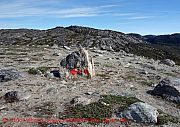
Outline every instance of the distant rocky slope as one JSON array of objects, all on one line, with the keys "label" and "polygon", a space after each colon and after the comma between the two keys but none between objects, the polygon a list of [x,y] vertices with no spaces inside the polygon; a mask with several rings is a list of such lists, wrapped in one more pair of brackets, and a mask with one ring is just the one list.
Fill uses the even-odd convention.
[{"label": "distant rocky slope", "polygon": [[118,51],[121,49],[123,49],[125,44],[130,43],[138,43],[143,42],[142,40],[132,36],[127,35],[123,33],[113,31],[109,30],[100,30],[86,27],[76,26],[71,26],[69,27],[57,27],[52,29],[44,30],[21,29],[12,29],[0,30],[0,44],[17,44],[22,45],[20,44],[37,45],[41,45],[46,44],[51,45],[55,44],[62,45],[74,45],[81,44],[82,46],[89,47],[97,47],[101,49],[105,49],[108,50],[112,49],[116,51]]},{"label": "distant rocky slope", "polygon": [[23,29],[4,29],[0,30],[0,45],[52,45],[56,44],[62,46],[67,45],[65,46],[70,46],[74,45],[75,46],[81,44],[82,46],[90,48],[95,47],[104,50],[114,51],[118,51],[123,50],[127,52],[155,59],[171,59],[175,61],[176,63],[180,65],[180,46],[172,45],[173,44],[179,44],[180,40],[180,34],[166,35],[155,36],[153,35],[142,36],[138,34],[123,34],[125,33],[109,30],[101,30],[87,27],[77,26],[70,26],[68,27],[58,27],[51,29],[45,30]]},{"label": "distant rocky slope", "polygon": [[178,46],[176,45],[180,46],[180,33],[171,34],[165,35],[148,35],[142,36],[139,34],[133,33],[131,33],[127,35],[132,36],[133,36],[139,39],[143,40],[152,44],[163,44],[171,46]]},{"label": "distant rocky slope", "polygon": [[180,65],[180,35],[179,33],[168,35],[148,35],[142,36],[139,34],[134,33],[130,33],[129,36],[135,37],[147,43],[140,43],[134,44],[136,43],[130,43],[126,45],[126,49],[129,49],[129,52],[134,53],[134,54],[143,56],[155,59],[161,59],[159,60],[166,59],[171,59],[175,61],[176,63],[176,64]]}]

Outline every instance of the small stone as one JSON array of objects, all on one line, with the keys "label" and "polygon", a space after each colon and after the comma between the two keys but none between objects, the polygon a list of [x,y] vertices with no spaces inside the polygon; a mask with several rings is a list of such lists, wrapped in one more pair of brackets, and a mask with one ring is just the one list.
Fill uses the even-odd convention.
[{"label": "small stone", "polygon": [[70,50],[71,49],[67,46],[63,46],[64,49]]},{"label": "small stone", "polygon": [[60,56],[61,54],[57,52],[53,53],[53,56]]},{"label": "small stone", "polygon": [[87,105],[91,103],[91,99],[81,96],[76,96],[78,97],[73,98],[70,103],[74,105],[80,105],[78,104],[85,106],[83,105]]},{"label": "small stone", "polygon": [[162,60],[158,63],[160,64],[164,64],[172,67],[175,66],[175,62],[169,59],[164,59],[166,60]]},{"label": "small stone", "polygon": [[123,67],[128,68],[132,65],[129,63],[128,63]]},{"label": "small stone", "polygon": [[110,105],[104,102],[102,102],[100,103],[106,106],[108,106]]},{"label": "small stone", "polygon": [[145,70],[138,70],[138,73],[141,74],[147,75],[149,73]]}]

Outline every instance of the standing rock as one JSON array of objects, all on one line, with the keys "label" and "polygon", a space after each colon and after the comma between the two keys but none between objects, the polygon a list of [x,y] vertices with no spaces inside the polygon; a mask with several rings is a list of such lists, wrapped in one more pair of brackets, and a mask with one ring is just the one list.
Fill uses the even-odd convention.
[{"label": "standing rock", "polygon": [[159,64],[164,64],[172,67],[175,66],[175,62],[169,59],[167,59],[160,61]]},{"label": "standing rock", "polygon": [[60,64],[61,66],[70,70],[77,68],[86,69],[84,68],[88,69],[89,76],[91,77],[95,75],[94,66],[93,58],[90,56],[89,55],[88,51],[81,47],[80,47],[79,51],[76,51],[68,55],[65,59],[61,60]]},{"label": "standing rock", "polygon": [[136,102],[136,103],[130,105],[130,107],[129,107],[118,115],[119,117],[128,119],[138,123],[147,123],[152,124],[157,123],[157,118],[159,114],[157,110],[157,109],[152,106],[147,104],[147,103],[140,102]]},{"label": "standing rock", "polygon": [[149,94],[160,96],[167,99],[168,100],[172,101],[176,103],[180,104],[180,78],[166,78],[161,81],[159,83],[152,91],[148,91],[148,93],[151,93]]}]

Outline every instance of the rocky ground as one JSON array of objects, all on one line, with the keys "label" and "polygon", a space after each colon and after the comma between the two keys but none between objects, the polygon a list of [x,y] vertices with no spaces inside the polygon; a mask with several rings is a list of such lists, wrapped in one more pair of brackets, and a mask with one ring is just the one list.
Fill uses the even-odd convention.
[{"label": "rocky ground", "polygon": [[[0,46],[0,65],[1,69],[15,69],[21,73],[21,77],[17,79],[4,82],[0,82],[0,96],[1,96],[10,91],[19,91],[25,94],[29,98],[13,103],[6,103],[2,98],[0,101],[0,119],[7,118],[24,118],[28,117],[33,118],[50,118],[59,119],[59,113],[64,111],[66,103],[69,103],[74,97],[79,96],[88,98],[90,102],[97,101],[101,95],[112,95],[133,96],[145,102],[167,114],[180,118],[180,110],[177,105],[158,97],[147,94],[147,90],[152,90],[163,78],[170,77],[176,77],[180,78],[180,66],[176,65],[172,67],[163,64],[159,64],[159,62],[152,59],[149,59],[131,54],[127,54],[124,52],[112,52],[90,48],[89,53],[93,56],[95,65],[96,76],[91,79],[87,79],[83,77],[79,77],[75,79],[68,79],[68,80],[56,78],[48,78],[41,74],[37,75],[28,74],[28,70],[33,67],[45,67],[50,70],[59,69],[59,62],[69,54],[77,49],[73,47],[66,49],[62,47],[41,45],[43,46],[20,46]],[[46,126],[57,127],[56,125],[47,124],[45,125],[36,123],[20,122],[9,122],[3,123],[1,120],[0,126],[8,126],[19,127],[30,126],[37,127]],[[78,124],[74,123],[67,123],[67,125],[59,125],[58,127],[63,126],[80,126],[78,127],[87,126],[126,126],[119,122],[114,122],[106,124],[102,123],[96,125],[85,123]],[[160,125],[149,125],[132,123],[128,126],[162,126]],[[168,122],[165,126],[179,127],[180,123],[174,123]]]}]

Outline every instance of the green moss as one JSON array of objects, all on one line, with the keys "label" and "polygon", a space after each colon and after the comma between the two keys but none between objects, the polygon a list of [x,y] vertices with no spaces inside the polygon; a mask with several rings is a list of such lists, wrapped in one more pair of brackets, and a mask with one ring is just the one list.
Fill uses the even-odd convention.
[{"label": "green moss", "polygon": [[177,123],[179,122],[179,119],[176,117],[172,116],[168,114],[165,114],[162,110],[158,109],[159,117],[158,115],[157,125],[162,125],[168,123],[168,122]]},{"label": "green moss", "polygon": [[118,106],[122,108],[122,110],[126,108],[130,105],[136,102],[142,102],[140,100],[134,97],[130,97],[120,96],[108,95],[104,95],[100,101],[104,102],[111,105],[112,106],[116,104],[120,105]]},{"label": "green moss", "polygon": [[168,123],[168,122],[177,123],[179,122],[179,119],[176,117],[170,115],[164,114],[159,116],[158,117],[158,122],[157,123],[158,125],[162,125]]},{"label": "green moss", "polygon": [[37,68],[30,68],[28,71],[29,74],[31,74],[35,75],[39,73],[39,71],[43,73],[43,74],[47,72],[47,70],[51,67],[39,67]]},{"label": "green moss", "polygon": [[38,74],[38,69],[34,68],[30,68],[28,71],[29,74],[33,74],[34,75]]},{"label": "green moss", "polygon": [[47,102],[43,103],[41,106],[38,106],[34,108],[35,112],[37,112],[36,118],[37,117],[50,118],[55,112],[56,107],[54,102]]},{"label": "green moss", "polygon": [[88,105],[84,106],[80,105],[78,105],[74,107],[68,107],[66,111],[64,113],[65,116],[63,117],[68,118],[106,118],[111,116],[112,112],[112,110],[110,106],[106,106],[102,104],[100,103],[102,102],[96,102],[92,103]]},{"label": "green moss", "polygon": [[[90,104],[84,106],[82,105],[77,105],[73,107],[74,106],[67,106],[65,111],[62,113],[60,113],[60,118],[95,118],[99,119],[106,118],[110,118],[113,112],[114,112],[114,108],[117,108],[118,105],[118,108],[122,109],[122,110],[126,108],[130,105],[136,102],[140,102],[140,100],[134,97],[125,97],[121,96],[107,95],[103,95],[99,101],[98,102],[94,102]],[[106,103],[106,105],[102,104],[105,103]]]},{"label": "green moss", "polygon": [[43,74],[47,72],[49,69],[49,67],[39,67],[36,69],[40,70]]}]

